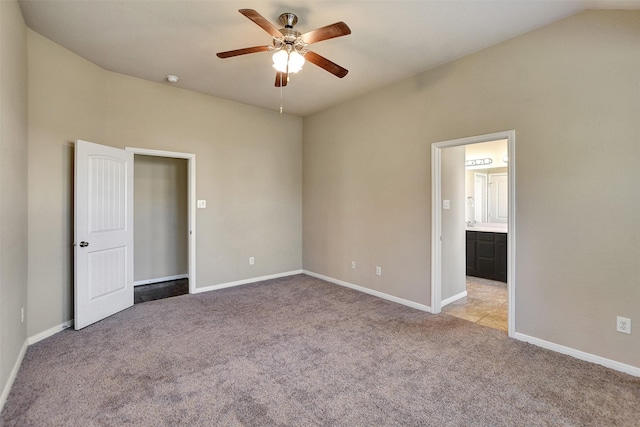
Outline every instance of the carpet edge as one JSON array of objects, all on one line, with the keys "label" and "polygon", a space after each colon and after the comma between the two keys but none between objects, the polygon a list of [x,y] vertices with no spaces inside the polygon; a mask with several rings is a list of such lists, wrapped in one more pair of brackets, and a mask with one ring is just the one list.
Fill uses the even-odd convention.
[{"label": "carpet edge", "polygon": [[257,277],[245,279],[237,281],[224,283],[216,285],[212,285],[203,287],[199,287],[194,290],[193,294],[196,294],[206,292],[237,286],[248,284],[279,278],[301,274],[303,273],[303,270],[295,270],[279,273]]},{"label": "carpet edge", "polygon": [[14,382],[17,376],[17,374],[21,366],[29,344],[27,339],[25,339],[22,346],[15,363],[5,384],[0,397],[0,411],[1,413],[9,395]]},{"label": "carpet edge", "polygon": [[306,270],[302,269],[302,273],[322,280],[358,291],[409,307],[430,313],[432,313],[432,308],[423,304],[418,303],[368,288],[330,277]]},{"label": "carpet edge", "polygon": [[600,356],[596,355],[548,341],[521,333],[516,332],[512,338],[525,342],[559,353],[573,357],[577,359],[600,365],[611,369],[631,375],[636,377],[640,377],[640,367],[637,367]]}]

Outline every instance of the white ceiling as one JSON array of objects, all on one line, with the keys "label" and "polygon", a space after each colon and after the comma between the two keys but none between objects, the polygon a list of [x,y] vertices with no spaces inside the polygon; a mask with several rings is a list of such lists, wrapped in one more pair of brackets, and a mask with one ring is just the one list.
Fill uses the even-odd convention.
[{"label": "white ceiling", "polygon": [[280,29],[277,17],[284,12],[293,12],[300,17],[296,29],[303,32],[340,21],[346,22],[352,30],[351,35],[312,44],[309,48],[348,69],[350,73],[342,80],[308,62],[299,74],[292,75],[290,83],[283,91],[285,113],[303,116],[308,115],[393,82],[413,75],[586,9],[639,9],[640,0],[492,0],[332,1],[247,1],[123,0],[119,1],[21,0],[20,4],[27,25],[37,32],[107,70],[166,84],[166,74],[174,74],[180,77],[178,87],[277,111],[280,105],[280,89],[274,87],[275,74],[269,52],[252,54],[228,59],[217,59],[216,52],[271,43],[271,36],[236,10],[243,8],[256,10]]}]

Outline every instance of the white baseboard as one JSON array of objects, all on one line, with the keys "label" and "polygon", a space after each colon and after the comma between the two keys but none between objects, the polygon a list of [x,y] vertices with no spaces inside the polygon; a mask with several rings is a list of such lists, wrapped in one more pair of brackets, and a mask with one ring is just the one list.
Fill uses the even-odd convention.
[{"label": "white baseboard", "polygon": [[456,301],[467,296],[467,292],[466,290],[462,292],[446,299],[441,301],[441,307],[443,307]]},{"label": "white baseboard", "polygon": [[426,312],[432,313],[431,307],[408,300],[384,293],[337,279],[333,278],[309,271],[303,269],[302,273],[342,286],[358,291],[400,304]]},{"label": "white baseboard", "polygon": [[247,279],[231,282],[215,285],[208,286],[200,288],[196,288],[193,293],[195,294],[205,292],[217,290],[256,282],[295,275],[304,273],[301,269],[292,271],[263,276]]},{"label": "white baseboard", "polygon": [[21,365],[27,349],[29,341],[25,340],[19,353],[13,368],[11,371],[9,376],[0,396],[0,411],[1,413],[3,409],[11,389]]},{"label": "white baseboard", "polygon": [[516,332],[514,338],[543,348],[574,357],[578,359],[604,366],[608,368],[635,376],[640,378],[640,368],[588,353],[568,347],[530,336]]},{"label": "white baseboard", "polygon": [[159,278],[149,279],[137,281],[134,281],[134,287],[144,285],[163,282],[177,280],[181,279],[188,278],[188,274],[179,274],[181,275],[176,275],[163,277]]},{"label": "white baseboard", "polygon": [[57,333],[61,331],[69,328],[73,326],[73,319],[72,319],[37,334],[32,336],[27,339],[28,345],[32,345]]}]

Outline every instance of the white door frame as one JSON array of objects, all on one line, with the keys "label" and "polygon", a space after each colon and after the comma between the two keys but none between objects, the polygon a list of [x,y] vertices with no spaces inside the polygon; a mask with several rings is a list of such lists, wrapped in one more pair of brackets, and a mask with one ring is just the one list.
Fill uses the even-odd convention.
[{"label": "white door frame", "polygon": [[432,193],[432,201],[431,216],[432,220],[431,275],[431,309],[434,314],[440,313],[441,309],[442,267],[442,216],[441,207],[442,203],[441,186],[441,150],[446,148],[507,139],[508,155],[508,217],[507,256],[508,317],[508,336],[513,337],[516,331],[515,316],[516,311],[515,296],[516,283],[515,279],[516,253],[516,222],[515,218],[516,182],[515,129],[491,134],[475,136],[434,143],[431,147]]},{"label": "white door frame", "polygon": [[125,150],[141,155],[182,159],[186,159],[188,164],[188,227],[189,231],[188,244],[188,267],[189,289],[190,294],[195,293],[196,287],[196,216],[195,218],[196,195],[195,191],[196,187],[196,155],[191,153],[186,153],[147,149],[131,147],[125,147]]}]

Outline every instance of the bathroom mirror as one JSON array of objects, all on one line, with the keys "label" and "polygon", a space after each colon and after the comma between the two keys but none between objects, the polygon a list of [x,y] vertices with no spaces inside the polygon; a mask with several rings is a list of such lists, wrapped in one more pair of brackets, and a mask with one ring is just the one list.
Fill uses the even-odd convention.
[{"label": "bathroom mirror", "polygon": [[465,184],[466,210],[465,221],[473,223],[508,223],[508,183],[507,168],[492,168],[486,169],[467,170]]},{"label": "bathroom mirror", "polygon": [[465,203],[466,207],[465,220],[468,224],[506,224],[508,220],[508,169],[507,140],[499,140],[465,146]]}]

